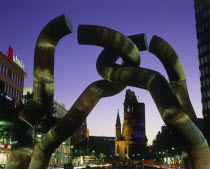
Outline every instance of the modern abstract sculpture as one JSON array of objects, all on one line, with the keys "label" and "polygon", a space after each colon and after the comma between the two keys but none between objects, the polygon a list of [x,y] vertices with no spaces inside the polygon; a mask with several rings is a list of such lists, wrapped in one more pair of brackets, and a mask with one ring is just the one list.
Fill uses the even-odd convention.
[{"label": "modern abstract sculpture", "polygon": [[[99,74],[105,79],[113,83],[142,88],[149,91],[159,111],[162,118],[167,125],[173,126],[176,131],[182,136],[184,142],[188,145],[186,150],[189,156],[189,160],[192,168],[198,169],[205,168],[210,168],[210,154],[208,145],[206,140],[203,135],[197,127],[192,121],[196,122],[196,116],[191,104],[188,93],[186,84],[186,80],[184,72],[180,61],[176,53],[169,44],[162,39],[156,36],[154,36],[151,42],[150,47],[150,51],[154,53],[160,59],[164,66],[168,74],[170,81],[170,85],[167,81],[161,74],[152,70],[143,68],[135,66],[131,61],[129,66],[121,66],[116,64],[114,58],[116,57],[110,52],[114,50],[111,48],[107,48],[102,51],[97,61],[97,69]],[[78,32],[79,34],[81,29],[83,32],[87,32],[87,34],[82,33],[81,35],[88,38],[81,41],[79,37],[79,43],[93,45],[100,45],[101,41],[97,44],[91,42],[88,36],[93,34],[93,32],[97,32],[98,37],[92,35],[92,39],[98,40],[101,36],[104,38],[103,34],[110,34],[106,32],[110,32],[111,35],[112,30],[106,28],[102,28],[97,26],[84,26],[80,26]],[[123,55],[123,59],[129,61],[129,58],[125,59]],[[105,44],[104,47],[110,47]],[[83,30],[87,27],[87,31]],[[118,39],[117,35],[115,38]],[[132,50],[129,52],[132,53]]]},{"label": "modern abstract sculpture", "polygon": [[[97,45],[105,48],[98,57],[96,66],[98,72],[105,80],[96,81],[88,86],[76,101],[65,116],[44,136],[40,142],[34,145],[31,131],[33,127],[45,114],[48,109],[48,105],[52,103],[54,94],[54,54],[55,48],[59,40],[66,35],[72,32],[72,28],[67,16],[63,15],[56,18],[46,25],[40,34],[36,44],[34,58],[34,82],[33,89],[34,93],[33,100],[27,107],[20,112],[19,117],[27,127],[23,134],[26,137],[19,139],[16,147],[11,151],[6,168],[9,169],[43,169],[47,168],[51,156],[55,149],[77,129],[85,119],[101,98],[112,96],[122,91],[127,86],[132,86],[145,89],[149,91],[165,123],[174,127],[176,131],[180,134],[185,142],[188,146],[186,150],[189,156],[190,162],[193,169],[210,169],[210,154],[208,144],[200,131],[193,122],[196,122],[196,116],[193,109],[188,95],[184,72],[177,55],[167,42],[160,38],[155,36],[151,41],[149,51],[155,54],[162,62],[169,76],[170,84],[167,81],[160,73],[152,70],[140,67],[140,55],[138,51],[147,50],[146,34],[135,35],[127,37],[120,33],[111,29],[99,26],[85,25],[80,25],[78,29],[78,40],[79,44]],[[123,61],[121,65],[115,63],[120,56]]]},{"label": "modern abstract sculpture", "polygon": [[[8,158],[6,168],[28,168],[30,163],[34,147],[32,129],[35,123],[43,117],[47,110],[49,105],[53,102],[54,90],[54,56],[55,48],[59,40],[66,35],[72,32],[72,28],[69,20],[66,15],[62,15],[52,20],[52,21],[47,24],[41,32],[38,38],[35,49],[34,60],[34,83],[33,88],[34,94],[32,102],[24,109],[19,113],[19,117],[22,122],[20,130],[18,126],[17,130],[21,133],[21,136],[17,137],[16,144],[12,144],[12,149]],[[24,128],[24,130],[21,129]]]}]

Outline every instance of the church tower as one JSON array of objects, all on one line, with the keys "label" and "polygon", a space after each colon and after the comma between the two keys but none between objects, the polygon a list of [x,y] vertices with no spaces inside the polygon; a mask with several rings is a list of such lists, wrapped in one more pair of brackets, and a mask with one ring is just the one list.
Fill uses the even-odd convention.
[{"label": "church tower", "polygon": [[147,138],[145,132],[145,104],[143,103],[138,102],[134,92],[127,88],[124,103],[124,120],[123,124],[122,133],[121,132],[121,124],[119,114],[119,109],[118,112],[116,123],[116,125],[115,150],[115,154],[117,157],[118,155],[121,160],[138,159],[142,159],[145,151],[145,149],[147,142]]},{"label": "church tower", "polygon": [[133,119],[133,115],[136,110],[135,110],[136,108],[137,100],[134,92],[129,89],[127,90],[126,91],[125,99],[124,102],[124,122],[123,127],[122,134],[125,138],[127,140],[131,139],[133,131],[133,127],[132,125]]},{"label": "church tower", "polygon": [[119,113],[119,108],[118,110],[117,118],[116,122],[116,126],[115,124],[116,128],[116,135],[115,139],[117,140],[120,139],[121,135],[121,125]]}]

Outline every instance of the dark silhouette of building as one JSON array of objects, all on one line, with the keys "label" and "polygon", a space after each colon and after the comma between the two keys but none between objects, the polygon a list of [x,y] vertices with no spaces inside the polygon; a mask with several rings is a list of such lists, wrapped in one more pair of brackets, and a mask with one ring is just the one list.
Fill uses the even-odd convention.
[{"label": "dark silhouette of building", "polygon": [[202,103],[203,111],[202,111],[204,118],[204,133],[208,138],[209,136],[208,141],[210,141],[210,90],[210,1],[208,0],[194,0],[195,17],[196,21],[196,28],[198,44],[197,43],[200,74],[201,87],[202,99]]},{"label": "dark silhouette of building", "polygon": [[87,140],[87,124],[86,120],[84,120],[79,128],[75,131],[71,137],[71,143],[74,145],[86,142]]},{"label": "dark silhouette of building", "polygon": [[106,157],[107,158],[114,155],[114,149],[115,139],[114,137],[100,136],[89,136],[89,142],[90,154],[94,155],[98,155],[97,156],[101,154],[102,152]]},{"label": "dark silhouette of building", "polygon": [[74,132],[70,138],[71,140],[71,146],[73,146],[72,153],[74,157],[75,155],[75,157],[87,155],[89,150],[88,151],[87,138],[87,125],[86,118],[82,123],[80,127]]},{"label": "dark silhouette of building", "polygon": [[115,155],[120,157],[121,161],[122,160],[133,158],[140,158],[142,155],[142,153],[147,144],[147,138],[145,132],[145,107],[144,103],[140,103],[138,102],[134,92],[129,89],[126,92],[124,103],[124,121],[122,130],[122,134],[121,131],[121,124],[120,120],[119,111],[118,112],[116,123],[116,127],[115,148]]},{"label": "dark silhouette of building", "polygon": [[7,96],[7,99],[11,100],[14,99],[15,103],[16,104],[20,103],[21,99],[22,101],[24,83],[24,79],[26,76],[26,74],[23,69],[24,67],[24,66],[21,61],[17,59],[17,56],[14,56],[14,60],[12,60],[1,52],[0,53],[0,93],[5,92]]}]

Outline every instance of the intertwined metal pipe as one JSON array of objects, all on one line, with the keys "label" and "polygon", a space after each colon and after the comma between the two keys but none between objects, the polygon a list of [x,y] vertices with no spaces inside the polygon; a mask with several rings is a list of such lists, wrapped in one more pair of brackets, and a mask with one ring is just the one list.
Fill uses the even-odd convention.
[{"label": "intertwined metal pipe", "polygon": [[[194,169],[210,169],[210,154],[208,145],[203,135],[197,127],[192,121],[186,113],[176,96],[173,90],[167,81],[160,73],[147,69],[136,67],[136,65],[127,66],[117,65],[114,61],[114,56],[111,52],[110,53],[111,49],[104,49],[100,55],[97,61],[97,69],[99,74],[105,79],[114,83],[119,84],[141,88],[145,89],[149,91],[159,111],[161,116],[165,123],[170,125],[174,127],[177,132],[182,136],[183,140],[189,145],[190,149],[189,153],[191,157],[191,162]],[[91,31],[96,32],[98,36],[93,36],[96,40],[100,37],[99,28],[96,26],[91,26]],[[80,42],[80,43],[92,45],[99,45],[85,40]],[[101,34],[103,33],[103,29],[100,28],[102,30]]]},{"label": "intertwined metal pipe", "polygon": [[[30,169],[39,169],[44,168],[48,165],[51,155],[59,145],[71,135],[78,128],[98,102],[101,98],[106,97],[112,96],[122,91],[126,86],[119,84],[114,84],[105,80],[101,80],[93,83],[88,86],[77,100],[73,105],[65,116],[60,120],[58,124],[55,125],[43,138],[35,147],[30,165]],[[132,56],[128,61],[134,63],[138,66],[140,62],[140,57],[138,47],[136,46],[140,47],[139,43],[141,43],[144,36],[140,35],[134,35],[133,37],[137,46],[128,38],[122,35],[118,36],[123,39],[131,46],[135,49]],[[128,55],[130,48],[127,49],[119,47],[120,41],[115,42],[119,52],[120,53],[128,57],[130,57],[126,55]],[[115,54],[115,61],[118,57],[117,52]],[[110,41],[111,43],[111,38]],[[128,63],[123,63],[126,64]]]}]

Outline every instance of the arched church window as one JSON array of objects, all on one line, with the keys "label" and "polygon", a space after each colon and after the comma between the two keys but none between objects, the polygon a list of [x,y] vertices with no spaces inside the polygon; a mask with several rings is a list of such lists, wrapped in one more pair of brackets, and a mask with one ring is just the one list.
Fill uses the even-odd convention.
[{"label": "arched church window", "polygon": [[130,106],[127,107],[127,112],[131,112]]},{"label": "arched church window", "polygon": [[119,154],[119,144],[117,147],[117,154]]}]

